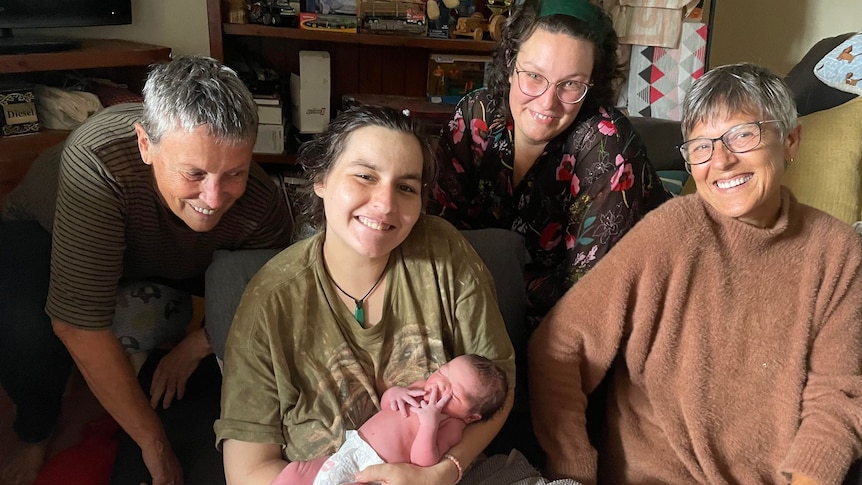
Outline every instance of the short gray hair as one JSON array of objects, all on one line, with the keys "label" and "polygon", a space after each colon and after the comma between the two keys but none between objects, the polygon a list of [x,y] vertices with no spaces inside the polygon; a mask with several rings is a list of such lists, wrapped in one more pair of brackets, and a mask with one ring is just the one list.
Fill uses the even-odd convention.
[{"label": "short gray hair", "polygon": [[742,63],[718,67],[707,72],[693,84],[683,101],[681,126],[683,137],[687,138],[694,126],[701,122],[714,119],[722,114],[744,113],[763,117],[760,121],[768,119],[777,119],[783,139],[797,124],[797,110],[791,91],[781,78],[767,69],[750,63]]},{"label": "short gray hair", "polygon": [[231,142],[251,140],[256,139],[258,120],[257,108],[250,91],[234,71],[212,58],[203,56],[182,56],[164,64],[155,65],[150,71],[143,89],[143,115],[141,123],[151,141],[157,145],[166,133],[179,129],[189,132],[202,125],[207,125],[211,136]]}]

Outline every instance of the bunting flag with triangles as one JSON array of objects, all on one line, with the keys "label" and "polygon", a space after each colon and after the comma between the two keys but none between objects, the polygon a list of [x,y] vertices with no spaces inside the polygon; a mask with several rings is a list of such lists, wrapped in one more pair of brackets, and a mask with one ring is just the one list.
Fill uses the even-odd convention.
[{"label": "bunting flag with triangles", "polygon": [[684,22],[680,44],[677,50],[651,46],[632,46],[626,93],[628,113],[632,116],[654,117],[679,121],[681,116],[680,110],[682,101],[692,82],[704,74],[707,28],[705,23]]}]

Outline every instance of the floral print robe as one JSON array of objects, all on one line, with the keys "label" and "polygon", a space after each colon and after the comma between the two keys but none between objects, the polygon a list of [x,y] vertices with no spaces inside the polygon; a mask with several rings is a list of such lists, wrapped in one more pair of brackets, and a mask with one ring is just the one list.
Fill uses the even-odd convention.
[{"label": "floral print robe", "polygon": [[567,290],[605,255],[644,214],[670,198],[646,156],[645,148],[626,117],[615,108],[582,109],[572,126],[547,144],[544,152],[517,185],[513,185],[513,119],[504,115],[485,89],[472,92],[461,100],[449,125],[444,129],[437,147],[440,174],[428,207],[428,213],[442,216],[460,229],[503,228],[514,230],[523,236],[532,260],[525,269],[529,319],[534,326]]}]

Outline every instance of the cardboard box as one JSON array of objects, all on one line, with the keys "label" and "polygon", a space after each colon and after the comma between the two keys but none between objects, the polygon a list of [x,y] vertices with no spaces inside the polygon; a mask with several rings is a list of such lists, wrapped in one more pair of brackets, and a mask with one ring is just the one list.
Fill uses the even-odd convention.
[{"label": "cardboard box", "polygon": [[253,149],[253,153],[268,154],[282,154],[284,151],[284,129],[282,124],[259,124],[257,139]]},{"label": "cardboard box", "polygon": [[5,85],[0,87],[0,136],[4,136],[38,132],[40,128],[36,109],[35,96],[31,87],[27,86],[15,87]]},{"label": "cardboard box", "polygon": [[259,124],[283,124],[283,113],[281,100],[278,98],[261,98],[255,97],[259,119]]},{"label": "cardboard box", "polygon": [[357,14],[357,0],[316,0],[316,12],[324,14],[344,14],[356,16]]},{"label": "cardboard box", "polygon": [[427,93],[428,99],[434,103],[455,104],[466,94],[487,84],[487,70],[492,58],[488,56],[452,55],[448,54],[431,54],[429,59]]},{"label": "cardboard box", "polygon": [[291,116],[293,124],[300,133],[319,133],[323,131],[330,119],[330,97],[331,91],[330,58],[329,53],[324,51],[299,51],[299,75],[291,74],[290,82],[291,104]]}]

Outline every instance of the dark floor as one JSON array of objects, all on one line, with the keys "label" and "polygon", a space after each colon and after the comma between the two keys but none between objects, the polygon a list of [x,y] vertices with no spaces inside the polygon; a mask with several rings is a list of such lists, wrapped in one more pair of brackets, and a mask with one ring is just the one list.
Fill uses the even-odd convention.
[{"label": "dark floor", "polygon": [[[57,433],[49,454],[53,455],[78,443],[81,438],[81,432],[85,424],[107,414],[92,394],[80,374],[75,369],[70,379],[64,402],[63,416],[59,425]],[[4,463],[16,440],[12,427],[14,416],[14,406],[0,386],[0,463]]]}]

